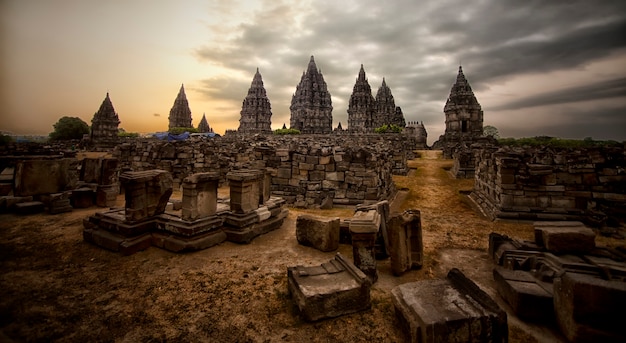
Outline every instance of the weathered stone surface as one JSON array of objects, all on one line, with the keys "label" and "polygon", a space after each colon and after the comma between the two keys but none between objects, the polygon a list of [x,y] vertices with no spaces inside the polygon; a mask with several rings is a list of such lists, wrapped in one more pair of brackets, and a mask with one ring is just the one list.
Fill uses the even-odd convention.
[{"label": "weathered stone surface", "polygon": [[75,188],[78,178],[77,160],[72,158],[63,158],[61,159],[44,159],[22,160],[17,162],[15,172],[14,196],[25,196],[57,193]]},{"label": "weathered stone surface", "polygon": [[623,312],[626,307],[626,282],[622,280],[605,280],[589,275],[570,273],[566,273],[554,280],[554,305],[557,321],[562,332],[570,342],[626,342],[626,333],[624,329]]},{"label": "weathered stone surface", "polygon": [[182,219],[190,221],[210,216],[216,214],[217,204],[217,193],[219,174],[214,172],[209,172],[205,173],[196,173],[184,179],[182,186],[183,190],[182,209]]},{"label": "weathered stone surface", "polygon": [[91,188],[83,187],[76,189],[72,190],[71,195],[71,201],[74,208],[87,208],[93,206],[94,202],[94,193]]},{"label": "weathered stone surface", "polygon": [[354,264],[368,276],[373,284],[378,278],[376,263],[375,245],[381,222],[380,215],[377,210],[369,210],[367,211],[357,211],[351,219],[349,226],[353,249],[353,256]]},{"label": "weathered stone surface", "polygon": [[43,202],[39,201],[31,201],[27,202],[23,202],[17,203],[14,205],[14,209],[15,213],[23,215],[27,215],[39,213],[43,212],[45,210],[45,206]]},{"label": "weathered stone surface", "polygon": [[546,321],[554,318],[552,287],[551,283],[541,282],[526,271],[518,270],[509,270],[501,267],[497,267],[492,271],[498,292],[512,308],[516,315],[526,320],[535,321]]},{"label": "weathered stone surface", "polygon": [[271,117],[272,115],[270,102],[263,84],[262,76],[257,68],[250,87],[242,105],[240,122],[237,132],[250,134],[261,133],[271,133]]},{"label": "weathered stone surface", "polygon": [[428,280],[403,284],[392,289],[392,297],[398,318],[411,342],[508,342],[508,334],[507,315],[496,303],[471,280],[467,278],[457,269],[452,269],[448,274],[446,279]]},{"label": "weathered stone surface", "polygon": [[256,170],[239,170],[237,171],[229,172],[227,175],[229,181],[230,191],[230,201],[231,211],[241,214],[250,212],[256,210],[259,206],[260,198],[262,190],[260,187],[264,179],[263,172]]},{"label": "weathered stone surface", "polygon": [[223,230],[215,230],[217,231],[207,232],[191,237],[183,237],[175,235],[170,235],[162,233],[152,233],[152,245],[174,252],[181,252],[196,251],[209,248],[225,241],[227,237]]},{"label": "weathered stone surface", "polygon": [[421,213],[417,210],[409,210],[401,214],[397,214],[392,216],[387,223],[387,229],[389,237],[390,247],[389,251],[392,271],[396,276],[400,275],[412,268],[421,268],[423,263],[423,250],[421,220]]},{"label": "weathered stone surface", "polygon": [[545,247],[548,251],[559,254],[566,253],[587,253],[595,248],[595,234],[593,230],[586,227],[581,222],[566,222],[562,223],[556,222],[535,222],[535,241],[537,245]]},{"label": "weathered stone surface", "polygon": [[168,172],[161,170],[152,170],[140,172],[125,172],[120,176],[120,180],[125,190],[125,216],[127,222],[139,221],[164,213],[168,200],[172,193],[172,176]]},{"label": "weathered stone surface", "polygon": [[365,310],[371,308],[370,295],[370,282],[366,276],[348,260],[338,252],[334,259],[319,266],[311,267],[297,266],[288,268],[288,289],[301,314],[305,320],[312,321],[339,316]]},{"label": "weathered stone surface", "polygon": [[340,219],[338,217],[332,218],[323,217],[308,215],[298,215],[296,222],[296,236],[299,243],[306,246],[310,246],[316,249],[326,252],[337,250],[339,246]]},{"label": "weathered stone surface", "polygon": [[301,133],[324,134],[332,132],[332,101],[322,74],[318,70],[313,56],[311,56],[306,72],[304,72],[293,96],[290,108],[291,113],[290,120],[290,128],[299,130]]}]

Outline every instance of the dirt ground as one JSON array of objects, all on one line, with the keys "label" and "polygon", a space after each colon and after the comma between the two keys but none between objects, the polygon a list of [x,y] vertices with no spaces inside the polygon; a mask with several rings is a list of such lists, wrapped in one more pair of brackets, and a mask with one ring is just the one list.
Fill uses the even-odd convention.
[{"label": "dirt ground", "polygon": [[[335,253],[325,253],[298,244],[295,237],[295,221],[299,213],[308,212],[328,216],[351,217],[353,209],[309,210],[292,210],[281,229],[260,236],[245,246],[229,242],[201,251],[177,255],[154,247],[130,256],[122,256],[82,241],[82,220],[102,208],[79,209],[60,215],[39,214],[30,216],[0,214],[0,341],[123,342],[177,341],[234,342],[400,342],[405,340],[395,317],[390,290],[402,283],[445,276],[450,267],[458,267],[509,312],[510,342],[557,341],[563,340],[552,325],[532,325],[519,321],[496,295],[491,275],[491,262],[487,257],[488,234],[494,231],[525,239],[533,237],[531,223],[491,222],[475,212],[463,192],[472,189],[472,180],[456,180],[449,176],[450,160],[442,160],[439,151],[422,151],[422,158],[409,162],[414,170],[407,176],[393,177],[400,191],[392,206],[392,210],[421,209],[425,255],[424,268],[393,277],[388,260],[378,261],[379,280],[371,289],[372,306],[371,310],[313,323],[304,322],[287,291],[287,267],[298,265],[318,265],[331,259]],[[351,246],[341,244],[339,252],[352,259]]]}]

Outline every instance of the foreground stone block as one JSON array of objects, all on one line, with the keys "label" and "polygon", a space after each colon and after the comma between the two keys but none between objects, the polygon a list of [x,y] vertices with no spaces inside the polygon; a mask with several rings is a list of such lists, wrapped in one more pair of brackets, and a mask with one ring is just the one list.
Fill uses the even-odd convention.
[{"label": "foreground stone block", "polygon": [[78,178],[77,160],[72,158],[65,158],[61,159],[22,160],[17,162],[15,170],[14,196],[26,196],[55,193],[61,192],[75,188]]},{"label": "foreground stone block", "polygon": [[552,283],[542,282],[535,278],[531,273],[521,270],[511,270],[500,267],[496,267],[493,271],[493,276],[496,283],[496,289],[500,295],[512,308],[515,314],[522,319],[540,322],[544,322],[554,318],[553,304]]},{"label": "foreground stone block", "polygon": [[333,218],[320,217],[309,215],[299,215],[296,222],[296,236],[298,241],[301,245],[310,246],[316,249],[326,252],[337,250],[339,246],[340,222],[340,218],[337,217]]},{"label": "foreground stone block", "polygon": [[39,201],[31,201],[27,202],[16,203],[14,207],[15,213],[23,215],[35,214],[43,212],[45,208],[44,203]]},{"label": "foreground stone block", "polygon": [[565,273],[560,277],[554,279],[554,305],[557,321],[562,332],[570,342],[626,342],[626,331],[624,331],[624,320],[623,312],[626,307],[626,282],[622,280],[604,280],[600,278],[588,275],[572,273]]},{"label": "foreground stone block", "polygon": [[288,289],[305,320],[312,321],[339,316],[365,310],[371,308],[370,295],[371,284],[366,275],[338,252],[333,260],[318,266],[311,267],[297,266],[288,268]]},{"label": "foreground stone block", "polygon": [[595,248],[595,234],[593,230],[586,227],[581,222],[535,222],[535,240],[537,245],[545,247],[548,251],[559,254],[568,253],[579,253],[583,254],[589,252]]},{"label": "foreground stone block", "polygon": [[230,189],[230,201],[231,211],[236,214],[241,214],[253,211],[258,208],[262,194],[262,188],[264,177],[264,173],[257,170],[238,170],[227,173],[227,177],[229,181]]},{"label": "foreground stone block", "polygon": [[194,174],[184,179],[183,182],[182,219],[187,220],[194,220],[210,216],[216,213],[217,205],[217,192],[219,177],[219,173],[215,172],[208,172]]},{"label": "foreground stone block", "polygon": [[164,213],[168,200],[172,193],[173,180],[171,174],[163,170],[147,170],[149,171],[131,172],[125,172],[120,176],[120,180],[125,190],[125,211],[126,221],[130,222],[143,220]]},{"label": "foreground stone block", "polygon": [[390,245],[389,251],[392,271],[394,275],[398,276],[413,268],[421,268],[423,263],[423,248],[422,239],[421,218],[419,210],[410,210],[403,213],[392,216],[387,224],[387,228]]},{"label": "foreground stone block", "polygon": [[353,256],[354,264],[369,277],[372,283],[376,282],[378,277],[376,264],[375,251],[375,246],[381,222],[380,215],[377,210],[371,210],[367,211],[357,211],[351,219],[349,228],[351,235],[353,250]]},{"label": "foreground stone block", "polygon": [[411,342],[508,342],[508,330],[506,313],[483,291],[457,269],[452,269],[445,279],[421,281],[403,284],[392,289],[392,296],[397,315]]}]

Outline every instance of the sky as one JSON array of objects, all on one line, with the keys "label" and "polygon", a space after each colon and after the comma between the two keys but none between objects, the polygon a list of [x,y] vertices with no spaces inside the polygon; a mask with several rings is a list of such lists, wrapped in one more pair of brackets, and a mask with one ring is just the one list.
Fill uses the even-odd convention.
[{"label": "sky", "polygon": [[291,98],[312,55],[324,75],[333,103],[333,128],[340,122],[346,129],[348,101],[362,63],[374,96],[384,77],[407,121],[423,121],[431,145],[445,130],[443,109],[460,64],[484,112],[484,125],[496,126],[501,137],[530,137],[544,135],[566,138],[626,140],[626,1],[442,0],[425,1],[405,0],[311,0],[307,1],[275,0],[258,1],[234,0],[54,0],[0,0],[0,130],[24,134],[48,134],[61,116],[79,117],[89,124],[108,92],[125,131],[145,133],[167,130],[169,112],[183,83],[196,127],[204,113],[211,127],[218,133],[238,128],[242,102],[259,67],[272,108],[272,129],[289,123]]}]

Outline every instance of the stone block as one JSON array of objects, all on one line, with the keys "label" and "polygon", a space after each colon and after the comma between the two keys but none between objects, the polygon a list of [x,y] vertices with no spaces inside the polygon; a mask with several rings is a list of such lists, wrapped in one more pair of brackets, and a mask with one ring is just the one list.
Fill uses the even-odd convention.
[{"label": "stone block", "polygon": [[353,256],[354,264],[368,276],[372,283],[376,282],[378,277],[376,265],[376,244],[377,236],[381,223],[381,217],[377,210],[370,210],[366,211],[357,211],[351,219],[349,228],[351,235],[353,250]]},{"label": "stone block", "polygon": [[261,182],[264,177],[262,172],[258,170],[238,170],[227,173],[227,177],[229,181],[230,191],[230,201],[231,211],[238,213],[246,213],[254,210],[259,207],[260,199],[263,190],[261,188]]},{"label": "stone block", "polygon": [[446,279],[430,280],[406,283],[392,289],[392,297],[397,316],[411,342],[508,342],[508,334],[507,315],[494,301],[471,280],[467,278],[457,269],[451,269]]},{"label": "stone block", "polygon": [[622,279],[606,280],[589,275],[574,273],[565,273],[560,277],[554,279],[554,306],[557,322],[562,332],[570,342],[626,342],[626,332],[624,328],[623,312],[626,307],[626,282]]},{"label": "stone block", "polygon": [[96,193],[96,205],[100,207],[113,207],[116,205],[117,197],[119,193],[119,186],[116,184],[112,184],[110,185],[98,185]]},{"label": "stone block", "polygon": [[16,213],[22,215],[27,215],[40,213],[44,211],[45,210],[45,206],[43,202],[39,201],[30,201],[26,202],[22,202],[15,204],[13,208],[15,212]]},{"label": "stone block", "polygon": [[125,213],[126,221],[131,222],[144,220],[150,217],[164,213],[166,207],[173,188],[173,179],[171,173],[161,170],[149,170],[137,172],[126,172],[121,175],[120,179],[125,191]]},{"label": "stone block", "polygon": [[91,188],[83,187],[73,190],[71,196],[71,202],[74,208],[87,208],[93,206],[94,202],[94,193]]},{"label": "stone block", "polygon": [[211,216],[216,213],[217,205],[217,190],[220,177],[219,173],[215,172],[208,172],[206,173],[197,173],[187,177],[183,181],[182,219],[190,221]]},{"label": "stone block", "polygon": [[321,251],[327,252],[337,250],[339,246],[340,220],[338,217],[332,218],[313,216],[304,214],[306,215],[298,215],[296,223],[296,237],[299,244],[312,247]]},{"label": "stone block", "polygon": [[391,217],[387,223],[387,229],[389,238],[391,267],[394,275],[398,276],[413,268],[421,268],[423,263],[423,252],[422,233],[420,212],[417,210],[409,210],[401,214],[397,214]]},{"label": "stone block", "polygon": [[77,160],[72,158],[65,158],[61,159],[22,160],[17,162],[15,170],[14,191],[14,196],[25,196],[56,193],[75,188],[78,180]]},{"label": "stone block", "polygon": [[510,305],[516,315],[522,319],[540,322],[548,321],[554,318],[552,287],[552,283],[545,283],[541,282],[526,271],[520,270],[511,270],[500,267],[496,267],[493,271],[493,276],[496,283],[496,288],[501,297]]},{"label": "stone block", "polygon": [[535,222],[535,241],[538,246],[543,246],[550,252],[559,254],[568,253],[587,253],[595,248],[595,234],[593,230],[584,226],[584,224],[577,222]]},{"label": "stone block", "polygon": [[326,318],[330,318],[365,310],[371,308],[370,293],[370,282],[364,273],[338,252],[334,259],[319,266],[308,267],[298,266],[288,268],[288,289],[303,318],[308,321],[314,321]]}]

